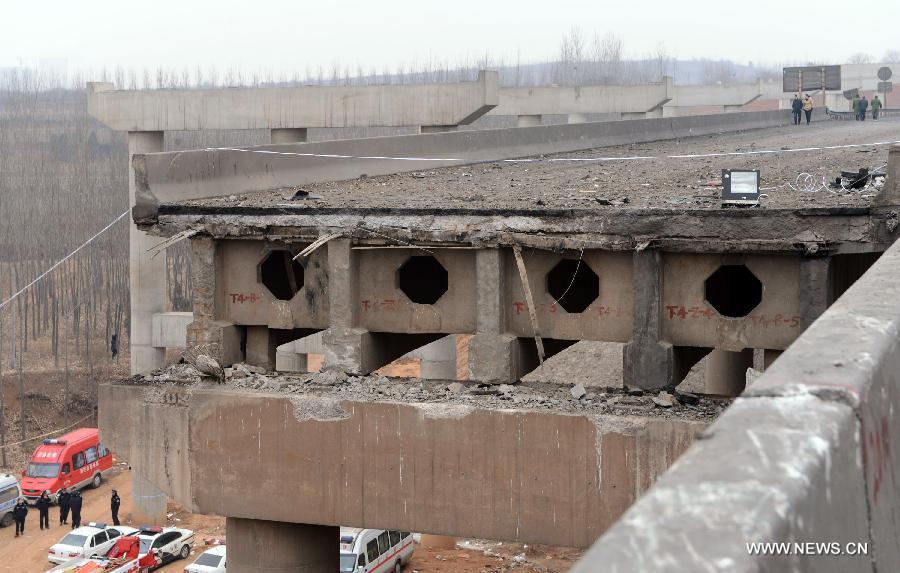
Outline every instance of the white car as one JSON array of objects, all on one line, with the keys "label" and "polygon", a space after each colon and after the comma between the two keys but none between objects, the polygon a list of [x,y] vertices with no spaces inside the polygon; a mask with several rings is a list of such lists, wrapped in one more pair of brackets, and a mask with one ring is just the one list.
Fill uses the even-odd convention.
[{"label": "white car", "polygon": [[133,528],[125,526],[108,526],[103,523],[90,522],[87,526],[78,527],[67,534],[48,550],[48,561],[55,564],[61,564],[72,559],[82,557],[89,558],[104,555],[119,537],[125,535],[131,535],[139,531]]},{"label": "white car", "polygon": [[226,548],[223,544],[207,550],[200,555],[195,562],[184,569],[185,573],[226,573]]},{"label": "white car", "polygon": [[153,528],[142,528],[138,535],[140,542],[140,549],[139,554],[143,556],[153,552],[160,564],[153,569],[167,564],[177,559],[188,559],[194,543],[194,531],[178,528],[165,528],[155,527]]}]

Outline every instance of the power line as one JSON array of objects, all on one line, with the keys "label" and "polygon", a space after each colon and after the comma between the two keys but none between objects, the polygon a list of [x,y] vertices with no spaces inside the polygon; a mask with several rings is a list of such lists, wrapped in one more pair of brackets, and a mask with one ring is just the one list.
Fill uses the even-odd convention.
[{"label": "power line", "polygon": [[40,275],[11,296],[10,298],[0,303],[0,311],[2,309],[38,282],[95,240],[107,231],[128,214],[128,209],[74,250],[50,267]]}]

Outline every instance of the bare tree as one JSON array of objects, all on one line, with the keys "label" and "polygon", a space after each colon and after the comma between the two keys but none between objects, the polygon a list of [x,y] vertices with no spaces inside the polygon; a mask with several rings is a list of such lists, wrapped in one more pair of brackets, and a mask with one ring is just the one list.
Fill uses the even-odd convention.
[{"label": "bare tree", "polygon": [[865,64],[872,63],[874,59],[871,55],[863,52],[857,52],[853,54],[848,58],[848,64]]},{"label": "bare tree", "polygon": [[886,63],[900,63],[900,50],[894,49],[890,49],[885,52],[883,56],[882,61]]}]

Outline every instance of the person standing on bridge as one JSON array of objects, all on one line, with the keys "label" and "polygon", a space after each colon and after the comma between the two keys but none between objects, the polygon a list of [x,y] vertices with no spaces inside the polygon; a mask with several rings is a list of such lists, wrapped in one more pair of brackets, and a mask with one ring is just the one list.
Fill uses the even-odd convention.
[{"label": "person standing on bridge", "polygon": [[49,529],[49,510],[51,503],[48,491],[44,491],[35,504],[39,511],[39,526],[41,530],[45,529]]},{"label": "person standing on bridge", "polygon": [[117,492],[114,488],[112,491],[111,504],[111,510],[113,522],[116,526],[120,525],[118,514],[120,506],[121,501]]},{"label": "person standing on bridge", "polygon": [[879,98],[877,94],[872,98],[871,105],[872,110],[873,120],[878,120],[882,106],[882,102]]},{"label": "person standing on bridge", "polygon": [[80,491],[76,489],[71,495],[70,500],[70,504],[72,515],[72,529],[80,528],[81,519],[82,497]]},{"label": "person standing on bridge", "polygon": [[859,102],[859,121],[865,121],[866,114],[868,106],[868,101],[863,94]]},{"label": "person standing on bridge", "polygon": [[59,521],[60,525],[67,524],[70,507],[70,494],[66,488],[62,488],[58,494],[57,499],[60,510],[60,516]]},{"label": "person standing on bridge", "polygon": [[803,104],[803,110],[805,114],[806,124],[809,125],[811,120],[811,116],[813,108],[813,101],[809,94],[806,94]]},{"label": "person standing on bridge", "polygon": [[803,103],[800,98],[799,94],[796,94],[794,99],[792,100],[792,104],[793,121],[794,125],[799,125],[801,117],[801,112],[803,108]]},{"label": "person standing on bridge", "polygon": [[15,537],[22,535],[24,535],[25,527],[25,523],[28,511],[28,507],[24,498],[20,498],[18,502],[14,507],[12,512],[16,527],[15,532]]}]

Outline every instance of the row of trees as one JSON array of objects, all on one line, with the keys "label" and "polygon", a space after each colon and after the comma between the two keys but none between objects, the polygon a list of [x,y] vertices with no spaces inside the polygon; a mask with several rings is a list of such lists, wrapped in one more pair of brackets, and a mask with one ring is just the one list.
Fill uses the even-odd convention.
[{"label": "row of trees", "polygon": [[880,60],[876,60],[875,57],[868,53],[862,52],[857,52],[853,54],[848,58],[847,63],[852,64],[866,64],[878,62],[885,63],[900,63],[900,50],[894,49],[890,49],[885,52]]}]

